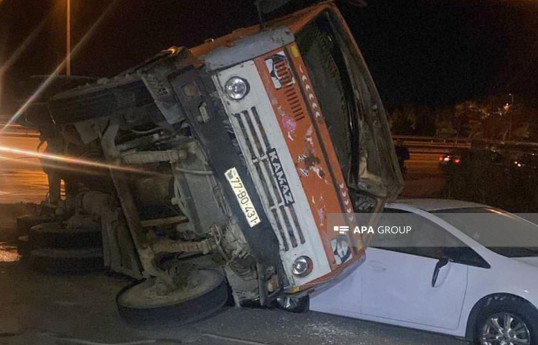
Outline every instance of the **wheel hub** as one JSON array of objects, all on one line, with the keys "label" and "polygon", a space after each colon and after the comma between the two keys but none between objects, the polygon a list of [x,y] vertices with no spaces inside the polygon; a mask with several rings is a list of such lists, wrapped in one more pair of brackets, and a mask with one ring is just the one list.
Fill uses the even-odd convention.
[{"label": "wheel hub", "polygon": [[497,313],[489,317],[481,329],[480,339],[481,345],[520,345],[531,344],[530,332],[525,322],[515,315],[510,313]]}]

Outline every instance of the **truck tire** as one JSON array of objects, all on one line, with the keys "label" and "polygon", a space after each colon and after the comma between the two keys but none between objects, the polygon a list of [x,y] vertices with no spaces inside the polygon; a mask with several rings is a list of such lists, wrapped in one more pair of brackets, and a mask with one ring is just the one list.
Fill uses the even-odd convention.
[{"label": "truck tire", "polygon": [[31,250],[29,261],[32,268],[38,271],[49,273],[86,273],[103,270],[104,266],[102,252],[101,248],[71,249],[40,248]]},{"label": "truck tire", "polygon": [[30,247],[28,237],[27,235],[17,236],[16,247],[17,245],[17,251],[22,260],[24,261],[28,258],[30,251]]},{"label": "truck tire", "polygon": [[28,235],[30,228],[34,226],[42,223],[51,222],[52,220],[52,215],[25,215],[17,218],[16,224],[17,230],[17,234],[21,236]]},{"label": "truck tire", "polygon": [[[36,127],[49,126],[53,125],[46,102],[56,94],[87,84],[95,82],[97,80],[91,77],[58,75],[54,76],[50,75],[35,75],[24,81],[21,90],[26,90],[18,96],[22,99],[27,99],[33,96],[35,99],[28,106],[24,112],[23,116],[19,121]],[[42,92],[35,92],[46,83],[47,85],[45,88],[40,90]]]},{"label": "truck tire", "polygon": [[44,223],[33,226],[29,232],[29,240],[32,248],[96,248],[102,246],[101,232],[99,227],[83,227],[70,229],[57,222],[52,222],[50,223]]},{"label": "truck tire", "polygon": [[49,102],[48,106],[52,117],[57,125],[73,123],[79,121],[108,116],[112,115],[116,111],[147,106],[153,104],[153,99],[142,80],[135,75],[128,77],[123,77],[117,80],[113,79],[103,84],[97,83],[81,88],[67,91],[52,98]]},{"label": "truck tire", "polygon": [[140,283],[127,287],[118,293],[116,301],[120,316],[129,323],[140,326],[174,321],[174,325],[182,325],[203,319],[215,313],[225,305],[228,299],[228,292],[227,285],[222,274],[215,270],[207,269],[201,269],[197,272],[199,284],[194,287],[188,287],[181,290],[177,290],[165,296],[155,294],[155,278],[150,278]]}]

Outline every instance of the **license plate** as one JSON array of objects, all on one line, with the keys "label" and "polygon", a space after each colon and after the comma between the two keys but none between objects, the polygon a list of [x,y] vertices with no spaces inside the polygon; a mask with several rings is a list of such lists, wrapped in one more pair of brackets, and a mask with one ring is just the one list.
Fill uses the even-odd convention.
[{"label": "license plate", "polygon": [[233,190],[239,204],[244,214],[250,227],[252,227],[260,223],[261,221],[257,212],[251,200],[247,191],[244,187],[243,183],[235,167],[225,171],[225,175],[230,185]]}]

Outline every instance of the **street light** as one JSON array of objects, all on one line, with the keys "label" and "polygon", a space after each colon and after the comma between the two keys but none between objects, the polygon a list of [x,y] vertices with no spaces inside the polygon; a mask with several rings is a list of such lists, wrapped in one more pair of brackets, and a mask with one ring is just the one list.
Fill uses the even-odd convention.
[{"label": "street light", "polygon": [[513,115],[511,109],[513,107],[514,101],[514,96],[512,93],[508,93],[508,95],[511,99],[510,103],[506,102],[502,107],[504,111],[501,115],[508,115],[509,127],[507,133],[508,140],[511,140],[512,132],[513,119]]},{"label": "street light", "polygon": [[66,17],[66,75],[71,75],[71,0],[66,0],[67,4]]}]

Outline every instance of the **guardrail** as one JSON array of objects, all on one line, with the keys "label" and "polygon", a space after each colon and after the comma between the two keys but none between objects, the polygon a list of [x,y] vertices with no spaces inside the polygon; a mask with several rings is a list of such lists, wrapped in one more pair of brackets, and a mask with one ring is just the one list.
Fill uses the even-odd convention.
[{"label": "guardrail", "polygon": [[7,137],[30,138],[39,138],[39,132],[35,130],[24,127],[18,124],[10,124],[6,127],[6,123],[0,123],[0,137]]},{"label": "guardrail", "polygon": [[448,138],[432,137],[420,136],[398,135],[394,135],[391,137],[395,140],[399,140],[417,142],[421,142],[435,144],[457,144],[455,145],[462,144],[470,144],[473,140],[466,138]]},{"label": "guardrail", "polygon": [[440,138],[430,137],[408,136],[392,136],[394,141],[401,140],[408,148],[411,153],[427,153],[431,154],[435,153],[438,154],[447,153],[452,150],[462,148],[471,148],[471,141],[467,139],[457,138]]},{"label": "guardrail", "polygon": [[452,149],[476,147],[479,148],[488,148],[495,147],[498,149],[509,151],[523,151],[528,150],[538,152],[538,142],[510,141],[495,140],[481,139],[455,138],[444,138],[432,137],[396,135],[391,137],[396,141],[402,140],[409,149],[415,151],[420,151],[421,148],[426,152],[447,152]]}]

